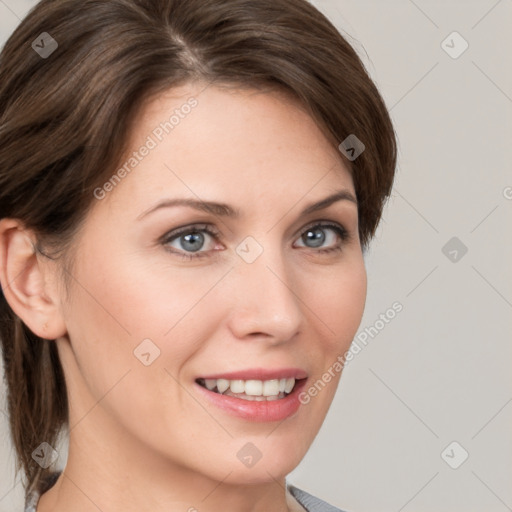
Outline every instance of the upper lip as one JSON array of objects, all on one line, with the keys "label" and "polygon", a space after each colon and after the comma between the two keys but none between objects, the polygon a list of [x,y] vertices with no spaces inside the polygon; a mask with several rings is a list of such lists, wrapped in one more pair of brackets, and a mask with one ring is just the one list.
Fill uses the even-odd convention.
[{"label": "upper lip", "polygon": [[225,372],[208,375],[203,375],[199,378],[208,379],[244,380],[263,380],[261,381],[287,378],[295,378],[296,380],[303,379],[308,377],[307,373],[303,370],[298,368],[284,368],[276,369],[254,368],[253,369],[249,369],[232,372]]}]

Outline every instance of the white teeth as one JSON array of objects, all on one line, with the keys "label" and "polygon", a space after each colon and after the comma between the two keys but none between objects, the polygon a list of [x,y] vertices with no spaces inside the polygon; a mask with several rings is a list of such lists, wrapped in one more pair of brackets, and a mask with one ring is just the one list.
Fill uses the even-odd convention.
[{"label": "white teeth", "polygon": [[285,391],[286,393],[290,393],[292,390],[295,384],[295,379],[291,378],[287,378],[289,379],[286,379]]},{"label": "white teeth", "polygon": [[254,401],[266,401],[265,397],[258,395],[255,396],[247,395],[249,397]]},{"label": "white teeth", "polygon": [[234,380],[230,381],[230,388],[233,393],[244,393],[245,391],[245,382],[242,380]]},{"label": "white teeth", "polygon": [[207,388],[207,389],[212,390],[216,387],[217,383],[217,380],[215,379],[205,379],[205,384]]},{"label": "white teeth", "polygon": [[269,396],[275,396],[279,394],[279,380],[270,380],[268,381],[264,381],[263,384],[263,395],[268,397]]},{"label": "white teeth", "polygon": [[211,391],[216,390],[218,393],[232,396],[245,395],[244,399],[261,401],[262,400],[274,400],[282,398],[293,390],[296,382],[294,378],[284,378],[280,379],[273,379],[264,381],[260,380],[242,380],[238,379],[234,380],[220,379],[204,379],[204,386]]},{"label": "white teeth", "polygon": [[263,391],[263,382],[258,380],[249,380],[245,382],[245,394],[251,396],[261,396]]},{"label": "white teeth", "polygon": [[267,397],[259,395],[253,396],[245,394],[246,393],[238,394],[232,393],[230,389],[229,389],[222,395],[226,396],[230,396],[248,401],[270,401],[285,398],[286,395],[283,393],[281,393],[277,396],[271,396]]},{"label": "white teeth", "polygon": [[223,393],[228,389],[230,385],[230,381],[225,379],[217,379],[217,389],[219,393]]}]

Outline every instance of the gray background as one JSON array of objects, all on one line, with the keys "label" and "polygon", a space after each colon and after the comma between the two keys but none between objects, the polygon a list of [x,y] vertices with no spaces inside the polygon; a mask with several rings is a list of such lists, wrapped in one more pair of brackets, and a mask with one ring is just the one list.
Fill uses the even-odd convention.
[{"label": "gray background", "polygon": [[[345,370],[338,393],[321,431],[303,462],[289,477],[290,482],[349,512],[512,511],[512,343],[512,236],[512,62],[512,0],[443,1],[439,0],[314,0],[314,4],[328,16],[353,45],[376,82],[390,110],[399,140],[399,161],[397,181],[376,238],[366,258],[369,277],[368,302],[359,332],[371,327],[398,300],[404,309],[372,337]],[[13,477],[14,454],[9,444],[6,414],[0,414],[0,512],[22,510],[22,485]],[[35,1],[0,0],[0,41],[1,45]],[[470,46],[458,58],[451,58],[463,48],[463,41],[450,33],[457,31]],[[442,248],[454,236],[458,245]],[[0,412],[5,410],[2,389]],[[465,450],[470,456],[460,465]]]}]

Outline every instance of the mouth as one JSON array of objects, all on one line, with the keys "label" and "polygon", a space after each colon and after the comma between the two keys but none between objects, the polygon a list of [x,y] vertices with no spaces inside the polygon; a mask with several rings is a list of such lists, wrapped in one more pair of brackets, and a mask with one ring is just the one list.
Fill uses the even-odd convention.
[{"label": "mouth", "polygon": [[220,411],[229,415],[253,422],[270,422],[281,421],[293,417],[299,410],[302,404],[299,399],[300,391],[306,386],[308,379],[308,373],[299,368],[279,368],[271,369],[262,367],[225,373],[205,375],[195,379],[195,386],[198,393]]},{"label": "mouth", "polygon": [[282,377],[268,380],[262,380],[248,379],[250,380],[235,379],[231,380],[222,378],[215,379],[205,378],[200,378],[196,379],[196,383],[209,391],[217,394],[236,398],[248,401],[266,402],[281,400],[285,398],[293,392],[306,378],[298,379],[291,377]]}]

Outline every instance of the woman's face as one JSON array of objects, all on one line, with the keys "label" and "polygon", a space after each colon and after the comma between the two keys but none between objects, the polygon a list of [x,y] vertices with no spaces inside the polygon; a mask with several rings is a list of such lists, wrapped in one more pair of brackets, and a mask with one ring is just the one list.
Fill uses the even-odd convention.
[{"label": "woman's face", "polygon": [[[235,483],[264,482],[287,475],[304,456],[326,416],[340,376],[338,361],[349,347],[362,317],[366,293],[366,276],[358,233],[358,219],[353,182],[336,149],[330,145],[310,117],[292,101],[277,93],[229,90],[195,84],[175,89],[147,103],[133,130],[127,164],[107,185],[95,191],[94,205],[76,241],[69,296],[62,295],[61,312],[69,334],[57,341],[70,395],[71,448],[81,446],[83,457],[104,462],[107,457],[145,469],[181,468],[220,481],[226,478]],[[193,202],[203,206],[170,205],[176,200]],[[340,194],[335,201],[322,202],[334,194]],[[316,392],[307,392],[317,382]]]}]

